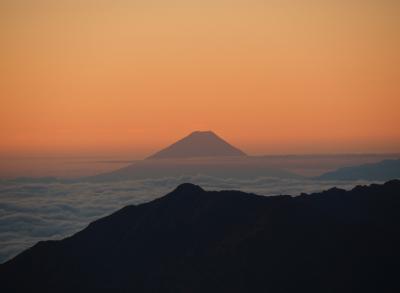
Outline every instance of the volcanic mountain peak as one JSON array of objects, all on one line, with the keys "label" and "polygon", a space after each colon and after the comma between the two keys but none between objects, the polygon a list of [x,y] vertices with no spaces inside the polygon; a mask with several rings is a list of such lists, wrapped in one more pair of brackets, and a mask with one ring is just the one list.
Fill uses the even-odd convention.
[{"label": "volcanic mountain peak", "polygon": [[187,136],[164,149],[147,158],[150,159],[158,159],[179,158],[202,157],[214,157],[237,156],[245,156],[246,154],[242,151],[231,145],[227,142],[211,131],[195,131]]}]

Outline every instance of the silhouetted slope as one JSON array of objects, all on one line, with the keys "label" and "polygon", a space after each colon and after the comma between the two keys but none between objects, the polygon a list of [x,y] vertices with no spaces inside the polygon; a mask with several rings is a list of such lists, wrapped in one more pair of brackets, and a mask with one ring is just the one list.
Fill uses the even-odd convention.
[{"label": "silhouetted slope", "polygon": [[182,158],[205,157],[213,157],[236,156],[245,156],[245,153],[228,143],[211,131],[196,131],[164,149],[149,157],[148,159],[163,159]]},{"label": "silhouetted slope", "polygon": [[234,158],[216,158],[190,159],[192,160],[180,159],[150,160],[144,160],[114,171],[80,179],[82,181],[102,182],[109,181],[155,178],[176,177],[189,175],[195,176],[200,174],[213,177],[222,178],[251,179],[259,177],[292,178],[302,178],[302,176],[280,169],[268,166],[265,162],[256,158],[248,157],[238,157]]},{"label": "silhouetted slope", "polygon": [[326,173],[318,177],[318,179],[329,180],[376,180],[385,181],[400,178],[400,159],[395,160],[386,160],[376,163],[364,164],[359,166],[355,166],[340,168],[335,171]]},{"label": "silhouetted slope", "polygon": [[126,207],[89,225],[86,229],[63,241],[48,241],[39,243],[0,267],[0,283],[5,292],[97,292],[101,289],[110,289],[114,292],[322,292],[399,292],[398,265],[400,260],[398,232],[400,227],[400,181],[392,181],[383,185],[359,186],[348,192],[335,188],[322,193],[294,197],[286,196],[266,197],[235,191],[207,192],[195,185],[184,184],[164,197],[142,205]]},{"label": "silhouetted slope", "polygon": [[221,178],[250,179],[258,177],[299,178],[303,177],[302,176],[271,166],[270,162],[264,160],[256,157],[250,157],[238,149],[232,146],[210,131],[196,131],[186,137],[163,150],[144,160],[139,161],[117,170],[79,179],[81,181],[99,182],[125,180],[172,177],[204,175]]}]

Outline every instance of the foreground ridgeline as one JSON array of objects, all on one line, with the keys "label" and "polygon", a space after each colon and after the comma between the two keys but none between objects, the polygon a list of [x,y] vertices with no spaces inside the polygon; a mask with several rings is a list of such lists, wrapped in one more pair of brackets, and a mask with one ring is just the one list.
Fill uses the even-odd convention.
[{"label": "foreground ridgeline", "polygon": [[136,206],[128,206],[91,224],[83,231],[61,241],[49,241],[41,242],[0,266],[0,285],[3,292],[101,292],[107,288],[110,292],[270,292],[400,292],[399,270],[400,256],[400,181],[394,180],[381,185],[360,186],[348,191],[333,189],[320,193],[295,197],[285,196],[266,197],[235,191],[210,192],[191,184],[183,184],[167,195],[154,201]]}]

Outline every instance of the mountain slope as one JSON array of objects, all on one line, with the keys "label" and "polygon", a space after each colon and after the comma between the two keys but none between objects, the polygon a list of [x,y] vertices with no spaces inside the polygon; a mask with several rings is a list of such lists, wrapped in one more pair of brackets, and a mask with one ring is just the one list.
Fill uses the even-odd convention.
[{"label": "mountain slope", "polygon": [[78,181],[84,181],[97,182],[127,180],[140,179],[191,176],[203,175],[221,178],[250,179],[261,177],[294,178],[301,178],[302,176],[276,167],[271,165],[269,161],[262,158],[248,156],[243,152],[229,144],[214,133],[210,131],[196,131],[179,141],[144,160],[133,163],[117,170],[79,179]]},{"label": "mountain slope", "polygon": [[270,167],[268,163],[260,159],[246,156],[247,157],[235,157],[225,158],[219,157],[212,158],[182,159],[145,160],[131,164],[123,168],[114,171],[80,179],[84,181],[98,182],[139,179],[156,178],[174,177],[203,175],[220,178],[251,179],[259,177],[292,178],[302,178],[302,176],[275,167]]},{"label": "mountain slope", "polygon": [[359,166],[355,166],[340,168],[332,172],[326,173],[318,177],[318,179],[327,180],[376,180],[385,181],[400,178],[400,159],[395,160],[386,160],[376,163],[364,164]]},{"label": "mountain slope", "polygon": [[231,145],[211,131],[196,131],[162,150],[147,158],[150,159],[163,159],[182,158],[205,157],[214,157],[237,156],[245,156],[246,154],[242,151]]},{"label": "mountain slope", "polygon": [[398,232],[400,225],[400,181],[392,181],[383,185],[359,186],[348,192],[335,188],[322,193],[295,197],[286,196],[266,197],[235,191],[207,192],[195,185],[183,184],[166,196],[145,204],[126,207],[89,225],[86,229],[63,241],[47,241],[39,243],[0,267],[0,283],[5,292],[70,292],[77,291],[94,292],[107,289],[117,292],[383,292],[399,292],[400,286],[397,281],[400,258]]}]

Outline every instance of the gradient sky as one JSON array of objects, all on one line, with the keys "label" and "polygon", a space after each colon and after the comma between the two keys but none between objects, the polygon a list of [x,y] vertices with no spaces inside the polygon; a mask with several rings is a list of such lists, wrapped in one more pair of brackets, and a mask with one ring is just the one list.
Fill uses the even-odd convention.
[{"label": "gradient sky", "polygon": [[82,155],[125,154],[141,158],[195,130],[213,130],[250,154],[361,152],[400,152],[400,1],[392,0],[303,0],[205,0],[201,1],[179,0],[108,0],[0,0],[0,155]]}]

